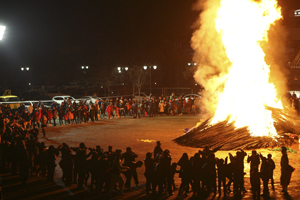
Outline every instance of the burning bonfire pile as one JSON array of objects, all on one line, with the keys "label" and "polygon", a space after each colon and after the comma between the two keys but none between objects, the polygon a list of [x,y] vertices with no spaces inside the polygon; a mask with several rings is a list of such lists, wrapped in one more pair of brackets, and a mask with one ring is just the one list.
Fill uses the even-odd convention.
[{"label": "burning bonfire pile", "polygon": [[266,108],[272,111],[272,117],[275,121],[274,125],[276,129],[278,134],[275,138],[264,136],[260,136],[252,137],[248,127],[236,128],[233,122],[229,122],[228,119],[218,123],[211,125],[210,123],[211,119],[208,119],[192,128],[185,134],[175,139],[174,141],[182,146],[186,146],[198,148],[203,148],[207,146],[213,149],[218,147],[222,150],[231,150],[244,149],[246,150],[262,148],[271,148],[277,146],[285,145],[288,143],[292,142],[294,138],[298,137],[300,134],[299,124],[300,126],[300,120],[294,111],[288,110],[284,111],[280,109]]},{"label": "burning bonfire pile", "polygon": [[268,34],[270,29],[274,29],[276,23],[281,17],[281,10],[276,0],[199,0],[199,6],[202,11],[199,22],[199,29],[194,32],[192,39],[192,46],[195,51],[194,59],[199,65],[198,69],[194,76],[197,82],[204,86],[205,92],[202,99],[204,106],[213,117],[198,125],[184,135],[174,140],[178,144],[195,147],[201,147],[208,146],[212,148],[221,146],[224,150],[262,148],[277,145],[285,133],[292,133],[299,135],[296,125],[298,121],[284,109],[274,84],[276,80],[278,84],[282,77],[278,76],[270,81],[270,66],[276,65],[275,58],[268,60],[269,65],[265,62],[266,56],[265,51],[275,48],[269,43]]}]

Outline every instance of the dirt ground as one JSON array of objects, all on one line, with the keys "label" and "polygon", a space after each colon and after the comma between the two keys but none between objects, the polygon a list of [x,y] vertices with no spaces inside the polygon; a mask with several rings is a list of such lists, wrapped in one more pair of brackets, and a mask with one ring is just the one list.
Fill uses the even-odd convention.
[{"label": "dirt ground", "polygon": [[[56,147],[64,142],[73,147],[78,147],[80,142],[84,142],[87,146],[92,147],[99,145],[106,151],[109,145],[113,146],[113,149],[120,149],[124,152],[127,147],[131,147],[134,152],[139,155],[137,159],[143,161],[147,152],[152,152],[156,144],[156,141],[161,141],[163,149],[169,149],[172,157],[172,162],[177,162],[183,153],[188,153],[189,157],[194,155],[199,149],[180,146],[171,141],[184,133],[183,130],[195,126],[200,120],[201,116],[162,116],[162,117],[134,119],[129,118],[115,119],[110,120],[104,119],[94,123],[87,123],[79,125],[70,125],[59,127],[47,127],[46,139],[40,137],[40,141],[44,141],[46,146],[53,145]],[[18,176],[12,176],[9,174],[2,174],[3,184],[2,190],[3,194],[3,199],[82,199],[108,199],[107,193],[88,189],[78,190],[75,185],[66,188],[61,180],[62,172],[58,165],[55,172],[55,183],[48,183],[44,177],[30,177],[28,184],[25,188],[20,186],[20,181]],[[285,196],[281,193],[280,178],[280,163],[281,153],[278,151],[271,151],[267,149],[260,149],[259,152],[266,156],[268,153],[272,153],[276,166],[274,173],[275,187],[275,191],[272,191],[270,186],[270,199],[300,199],[300,187],[296,184],[300,184],[299,153],[288,153],[290,164],[297,169],[293,173],[291,182],[289,186],[289,196]],[[161,197],[155,196],[146,196],[145,189],[144,166],[137,170],[140,183],[140,187],[133,187],[133,191],[125,191],[126,196],[120,196],[116,195],[109,199],[190,199],[192,195],[185,197],[177,197],[178,190],[174,191],[174,195],[169,197],[166,195]],[[248,191],[243,197],[243,199],[252,199],[252,194],[250,190],[249,173],[249,164],[245,162],[245,187]],[[216,157],[221,158],[228,156],[229,151],[220,151],[216,153]],[[181,182],[176,173],[175,182],[178,188]],[[292,149],[298,151],[300,145],[293,145]],[[233,195],[231,192],[226,199],[233,199]],[[211,194],[207,199],[214,199]],[[58,156],[57,164],[61,158]],[[249,155],[252,153],[247,151]],[[216,199],[219,199],[217,194]]]}]

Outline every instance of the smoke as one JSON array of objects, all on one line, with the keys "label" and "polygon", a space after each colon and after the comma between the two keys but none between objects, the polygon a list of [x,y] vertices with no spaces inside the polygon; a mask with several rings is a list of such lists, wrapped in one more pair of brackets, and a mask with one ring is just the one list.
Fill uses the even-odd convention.
[{"label": "smoke", "polygon": [[194,77],[197,82],[202,85],[205,89],[202,93],[203,97],[201,103],[202,112],[210,117],[213,114],[217,107],[218,99],[218,92],[222,91],[223,85],[226,80],[227,68],[230,64],[228,59],[225,53],[225,49],[222,40],[221,35],[217,32],[215,27],[216,25],[214,20],[216,19],[217,15],[217,10],[219,9],[221,0],[198,0],[198,2],[194,5],[194,9],[202,11],[197,22],[194,25],[195,30],[191,39],[191,46],[194,50],[194,55],[193,60],[198,64],[198,68],[195,73]]},{"label": "smoke", "polygon": [[[194,24],[192,28],[195,30],[191,39],[191,46],[194,51],[194,56],[193,58],[194,62],[198,63],[198,67],[194,75],[194,79],[206,89],[202,93],[202,97],[201,108],[206,117],[212,117],[217,109],[219,93],[223,91],[224,85],[227,79],[228,69],[230,68],[231,64],[225,52],[225,48],[222,41],[221,35],[217,32],[215,20],[217,17],[217,12],[221,5],[221,0],[200,0],[194,5],[193,9],[201,11],[198,19]],[[265,58],[267,64],[271,66],[270,82],[274,83],[276,88],[280,94],[284,94],[286,90],[285,86],[286,84],[285,72],[280,69],[285,65],[286,61],[283,53],[285,49],[284,46],[287,35],[285,30],[282,25],[281,21],[277,21],[271,28],[268,34],[269,40],[261,44],[267,56]]]}]

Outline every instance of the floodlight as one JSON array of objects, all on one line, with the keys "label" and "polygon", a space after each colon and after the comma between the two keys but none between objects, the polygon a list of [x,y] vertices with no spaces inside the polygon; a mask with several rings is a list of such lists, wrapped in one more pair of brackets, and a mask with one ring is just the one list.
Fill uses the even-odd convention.
[{"label": "floodlight", "polygon": [[0,40],[4,39],[3,38],[4,32],[5,32],[6,26],[0,26]]}]

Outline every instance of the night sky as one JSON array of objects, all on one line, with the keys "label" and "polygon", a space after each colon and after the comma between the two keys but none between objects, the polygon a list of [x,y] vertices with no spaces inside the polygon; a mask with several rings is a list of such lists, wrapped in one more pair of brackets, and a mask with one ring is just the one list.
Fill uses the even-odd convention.
[{"label": "night sky", "polygon": [[[197,0],[60,0],[18,0],[0,1],[0,23],[4,24],[7,28],[3,39],[0,43],[0,73],[10,80],[19,72],[21,67],[28,67],[32,69],[31,76],[42,79],[57,76],[62,73],[66,79],[83,65],[89,65],[92,70],[100,70],[105,67],[111,67],[155,64],[165,69],[164,73],[168,73],[167,69],[184,60],[190,60],[192,56],[192,51],[190,47],[190,40],[193,31],[191,27],[199,15],[199,11],[192,10],[192,6]],[[285,6],[292,6],[300,0],[279,0]],[[181,61],[175,60],[181,57]]]},{"label": "night sky", "polygon": [[66,72],[75,69],[79,69],[81,65],[88,65],[92,68],[101,70],[102,67],[129,66],[138,60],[145,59],[145,63],[156,62],[151,54],[159,49],[176,47],[189,48],[189,42],[192,32],[191,26],[199,13],[191,10],[194,0],[91,0],[36,1],[16,1],[12,0],[0,3],[0,22],[7,27],[4,37],[0,44],[0,68],[7,71],[16,70],[20,71],[21,67],[29,67],[36,72],[44,73],[49,70],[62,71]]}]

